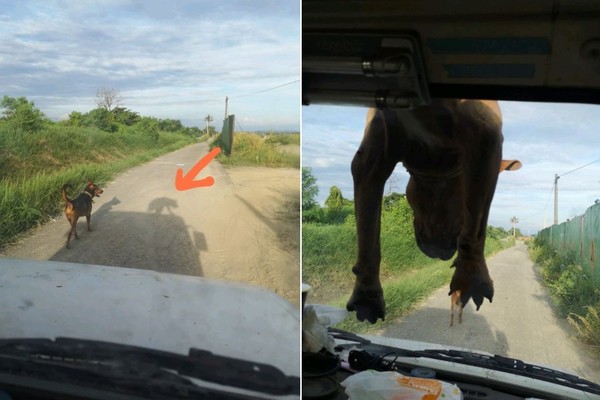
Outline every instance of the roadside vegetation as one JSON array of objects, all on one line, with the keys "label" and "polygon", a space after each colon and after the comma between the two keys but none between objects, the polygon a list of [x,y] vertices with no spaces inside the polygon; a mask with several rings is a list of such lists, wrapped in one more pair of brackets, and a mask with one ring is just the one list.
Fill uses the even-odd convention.
[{"label": "roadside vegetation", "polygon": [[[226,166],[251,166],[300,168],[300,153],[283,151],[279,146],[292,145],[297,145],[299,150],[300,142],[300,133],[274,133],[264,134],[244,132],[235,132],[233,136],[233,147],[230,157],[222,153],[218,155],[217,160],[222,164]],[[216,146],[219,141],[219,137],[217,137],[211,146]]]},{"label": "roadside vegetation", "polygon": [[[331,187],[324,208],[315,202],[318,191],[316,180],[309,168],[303,168],[302,255],[302,280],[312,287],[309,297],[309,303],[321,303],[343,308],[353,289],[354,277],[351,271],[357,252],[357,244],[353,201],[344,198],[340,188]],[[430,259],[420,251],[415,242],[412,211],[404,194],[392,193],[384,196],[381,225],[381,251],[382,255],[380,275],[387,306],[386,321],[377,325],[378,330],[411,312],[419,303],[434,291],[449,283],[454,270],[450,268],[452,261],[442,261]],[[488,227],[485,253],[489,255],[515,244],[511,234],[502,228]],[[349,318],[338,327],[356,332],[367,332],[373,329],[369,324],[359,322],[354,318]]]},{"label": "roadside vegetation", "polygon": [[600,289],[594,281],[576,261],[575,255],[571,252],[559,252],[547,245],[543,245],[536,241],[530,246],[530,255],[532,259],[538,266],[541,275],[552,296],[557,311],[561,318],[566,318],[571,325],[576,329],[582,342],[590,346],[596,354],[600,356]]},{"label": "roadside vegetation", "polygon": [[204,130],[194,127],[184,127],[179,120],[164,119],[142,116],[135,112],[111,103],[99,107],[86,113],[72,112],[67,120],[56,122],[51,121],[30,101],[23,97],[15,98],[4,96],[0,103],[1,116],[0,121],[0,247],[12,241],[20,234],[60,212],[63,207],[60,190],[64,184],[72,184],[70,195],[78,194],[88,180],[93,180],[102,186],[118,173],[133,166],[146,162],[163,154],[203,139]]}]

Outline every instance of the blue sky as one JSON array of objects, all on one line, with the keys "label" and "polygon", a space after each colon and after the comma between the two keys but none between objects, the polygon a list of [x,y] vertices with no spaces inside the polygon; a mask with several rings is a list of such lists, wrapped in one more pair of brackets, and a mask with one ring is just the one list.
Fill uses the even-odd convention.
[{"label": "blue sky", "polygon": [[[513,102],[499,102],[503,113],[504,159],[519,159],[523,164],[522,170],[501,174],[490,213],[489,224],[507,229],[511,227],[510,218],[515,215],[521,222],[516,226],[525,234],[533,234],[553,222],[554,203],[553,190],[554,174],[565,175],[558,180],[559,197],[558,222],[580,215],[600,197],[600,161],[574,172],[568,172],[600,158],[600,106],[594,105]],[[350,171],[350,163],[362,137],[366,114],[366,108],[312,105],[302,108],[303,165],[312,168],[320,190],[318,199],[322,204],[333,185],[339,186],[346,198],[353,198],[352,177]],[[400,163],[393,174],[392,191],[404,193],[409,176]],[[391,189],[389,184],[386,187],[386,194]]]},{"label": "blue sky", "polygon": [[219,130],[225,110],[225,97],[229,95],[229,114],[235,114],[240,128],[247,130],[300,130],[300,82],[294,83],[262,93],[246,95],[300,80],[300,2],[271,0],[242,1],[142,0],[18,1],[0,0],[0,96],[28,97],[52,120],[65,119],[71,111],[86,112],[96,107],[94,100],[98,89],[103,87],[117,89],[123,98],[123,106],[144,115],[181,120],[187,126],[204,126],[204,115],[211,114],[216,118],[213,123]]}]

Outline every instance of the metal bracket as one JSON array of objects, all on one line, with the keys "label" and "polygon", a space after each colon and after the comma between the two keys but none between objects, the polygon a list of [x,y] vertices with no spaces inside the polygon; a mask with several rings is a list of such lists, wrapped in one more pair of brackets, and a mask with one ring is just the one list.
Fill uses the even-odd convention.
[{"label": "metal bracket", "polygon": [[411,108],[430,104],[428,85],[418,39],[415,33],[389,35],[378,33],[362,35],[342,33],[305,33],[303,35],[303,104],[342,104],[384,108]]}]

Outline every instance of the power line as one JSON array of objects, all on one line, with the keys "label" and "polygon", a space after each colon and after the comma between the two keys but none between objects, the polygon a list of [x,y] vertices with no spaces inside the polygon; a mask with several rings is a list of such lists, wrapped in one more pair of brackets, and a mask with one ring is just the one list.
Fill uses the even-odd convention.
[{"label": "power line", "polygon": [[261,90],[245,94],[234,96],[229,96],[229,98],[236,98],[248,96],[257,94],[262,93],[280,88],[289,85],[299,82],[301,81],[299,80],[300,79],[289,82],[276,86]]},{"label": "power line", "polygon": [[240,124],[239,123],[238,119],[236,117],[235,122],[238,126],[242,132],[244,131]]},{"label": "power line", "polygon": [[582,166],[567,172],[561,175],[558,176],[561,177],[573,172],[574,172],[590,165],[599,161],[600,161],[600,159],[598,159]]},{"label": "power line", "polygon": [[521,217],[521,222],[524,221],[526,221],[544,212],[546,212],[548,205],[553,193],[554,188],[553,185],[550,189],[545,205],[542,209],[538,211],[528,215],[526,217],[522,218]]}]

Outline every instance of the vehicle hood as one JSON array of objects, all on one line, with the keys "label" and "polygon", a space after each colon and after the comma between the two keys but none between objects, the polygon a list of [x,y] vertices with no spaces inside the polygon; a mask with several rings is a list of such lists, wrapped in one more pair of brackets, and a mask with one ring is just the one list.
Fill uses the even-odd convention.
[{"label": "vehicle hood", "polygon": [[60,262],[23,260],[0,258],[0,283],[2,310],[0,314],[0,338],[45,338],[68,337],[114,342],[185,354],[192,347],[210,351],[216,354],[273,365],[289,375],[297,376],[300,369],[300,332],[299,309],[275,294],[261,288],[236,283],[144,270]]}]

